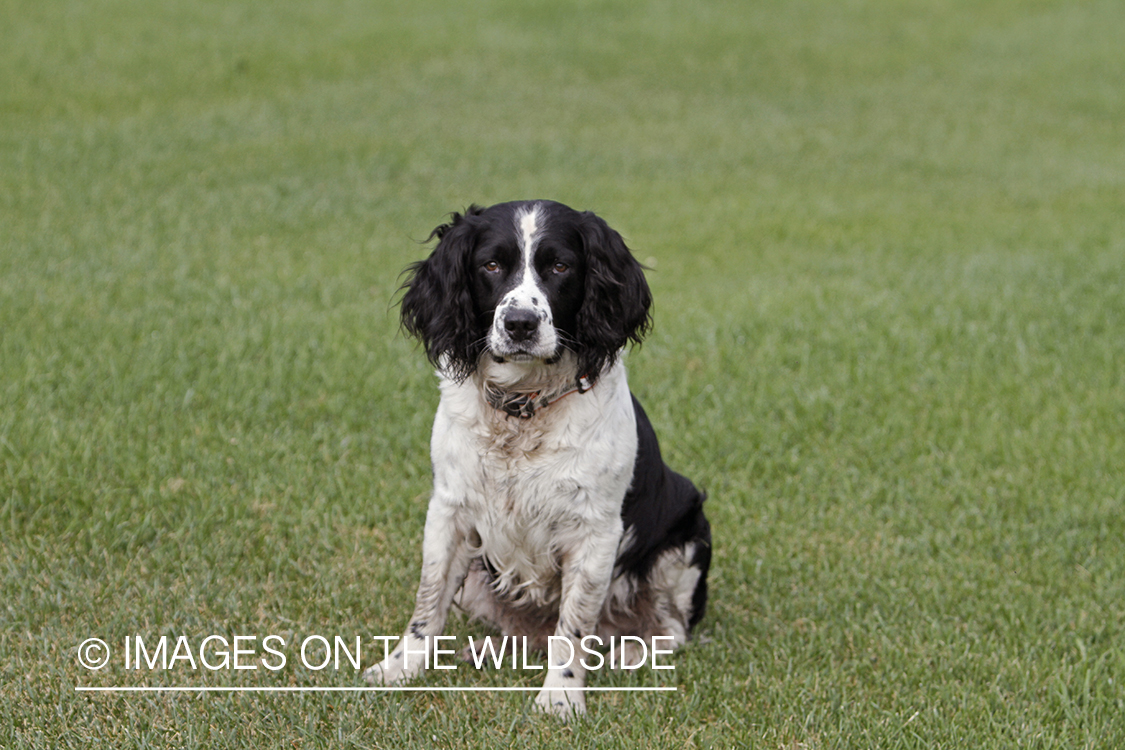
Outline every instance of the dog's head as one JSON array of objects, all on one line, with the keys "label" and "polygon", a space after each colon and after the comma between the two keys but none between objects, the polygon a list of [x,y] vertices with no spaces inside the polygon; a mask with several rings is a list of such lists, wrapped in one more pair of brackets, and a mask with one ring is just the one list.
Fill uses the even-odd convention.
[{"label": "dog's head", "polygon": [[521,201],[484,208],[473,206],[432,231],[439,243],[429,257],[410,266],[401,305],[403,327],[422,341],[430,360],[451,377],[462,379],[475,372],[483,355],[499,362],[558,362],[567,350],[575,356],[578,373],[594,381],[629,341],[638,343],[649,328],[651,296],[641,267],[618,234],[596,215],[549,201]]}]

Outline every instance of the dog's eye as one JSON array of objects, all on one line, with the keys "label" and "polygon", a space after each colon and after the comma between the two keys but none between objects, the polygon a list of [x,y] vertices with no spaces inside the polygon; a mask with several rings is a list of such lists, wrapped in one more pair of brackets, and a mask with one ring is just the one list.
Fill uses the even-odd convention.
[{"label": "dog's eye", "polygon": [[500,265],[497,261],[493,260],[488,262],[483,265],[484,270],[489,273],[495,273],[500,271]]},{"label": "dog's eye", "polygon": [[565,272],[569,270],[569,266],[565,263],[561,262],[556,262],[553,266],[553,271],[560,274]]}]

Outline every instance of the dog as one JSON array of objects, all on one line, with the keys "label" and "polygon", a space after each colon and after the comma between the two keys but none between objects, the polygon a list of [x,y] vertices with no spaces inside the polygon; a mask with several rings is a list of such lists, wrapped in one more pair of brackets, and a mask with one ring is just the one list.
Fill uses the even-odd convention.
[{"label": "dog", "polygon": [[[424,667],[453,604],[506,635],[523,636],[539,650],[553,644],[536,706],[565,720],[585,711],[586,666],[574,655],[587,637],[586,647],[625,635],[681,646],[704,614],[711,549],[710,526],[702,510],[705,494],[664,464],[652,425],[629,389],[621,354],[629,343],[639,343],[651,326],[651,294],[641,267],[618,234],[599,217],[552,201],[521,201],[467,209],[430,233],[439,241],[429,257],[408,267],[401,302],[402,324],[422,345],[438,372],[441,394],[432,432],[433,491],[425,521],[420,582],[409,626],[392,653],[364,673],[371,684],[393,684],[415,677]],[[555,641],[550,636],[570,641],[570,654]],[[620,661],[637,664],[633,653]]]}]

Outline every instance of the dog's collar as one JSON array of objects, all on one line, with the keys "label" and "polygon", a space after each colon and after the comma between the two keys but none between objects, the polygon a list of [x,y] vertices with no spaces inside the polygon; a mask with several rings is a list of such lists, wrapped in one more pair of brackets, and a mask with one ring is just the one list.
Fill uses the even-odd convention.
[{"label": "dog's collar", "polygon": [[514,416],[523,419],[529,419],[540,409],[548,407],[565,397],[574,393],[584,393],[590,390],[593,386],[587,375],[578,378],[572,386],[560,392],[545,394],[541,392],[521,393],[509,393],[486,385],[485,392],[488,403],[494,408],[503,412],[510,417]]}]

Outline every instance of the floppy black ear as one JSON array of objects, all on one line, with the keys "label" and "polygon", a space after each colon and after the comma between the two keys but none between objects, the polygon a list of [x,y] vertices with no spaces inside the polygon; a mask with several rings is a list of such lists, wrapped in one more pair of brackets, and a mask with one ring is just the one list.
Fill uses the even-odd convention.
[{"label": "floppy black ear", "polygon": [[403,327],[422,342],[429,360],[451,377],[463,379],[474,371],[484,345],[471,293],[470,262],[476,239],[477,227],[473,219],[484,210],[474,205],[468,208],[464,216],[453,212],[450,223],[434,228],[428,239],[438,238],[438,244],[427,259],[413,263],[407,269],[408,277],[401,288],[406,291],[401,300],[401,319]]},{"label": "floppy black ear", "polygon": [[652,299],[641,265],[631,254],[620,235],[593,213],[584,212],[578,225],[585,251],[586,272],[584,301],[578,312],[576,331],[580,373],[594,379],[616,360],[619,350],[630,342],[639,343],[651,327],[650,307]]}]

